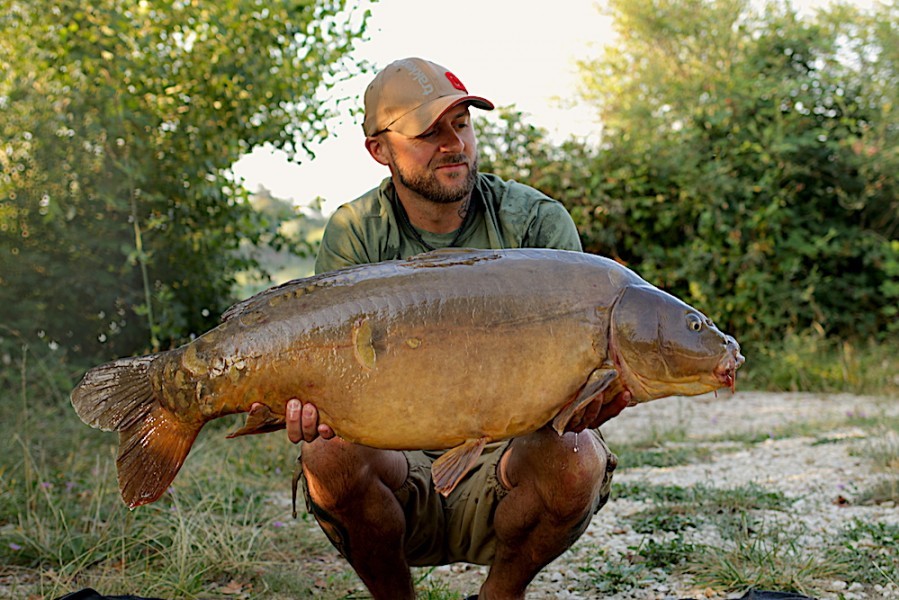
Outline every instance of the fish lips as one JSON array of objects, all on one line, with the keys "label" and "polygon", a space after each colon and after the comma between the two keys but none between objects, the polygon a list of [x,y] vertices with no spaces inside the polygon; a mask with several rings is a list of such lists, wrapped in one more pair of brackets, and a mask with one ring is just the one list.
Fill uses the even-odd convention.
[{"label": "fish lips", "polygon": [[736,371],[745,361],[745,357],[741,354],[740,347],[734,338],[728,335],[726,339],[727,352],[715,369],[714,373],[716,378],[721,382],[723,387],[729,387],[732,393],[735,392],[736,380]]}]

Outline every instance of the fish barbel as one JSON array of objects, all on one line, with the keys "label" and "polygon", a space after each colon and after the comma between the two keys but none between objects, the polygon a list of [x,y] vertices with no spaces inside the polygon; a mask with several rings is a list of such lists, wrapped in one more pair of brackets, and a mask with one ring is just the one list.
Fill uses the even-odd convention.
[{"label": "fish barbel", "polygon": [[89,370],[71,395],[78,416],[91,426],[121,433],[117,467],[122,498],[132,508],[158,499],[173,481],[204,423],[232,413],[248,413],[246,424],[232,436],[283,429],[288,398],[315,403],[321,420],[347,441],[387,449],[451,449],[434,462],[433,477],[437,490],[447,495],[475,462],[485,443],[529,433],[549,423],[561,434],[572,415],[605,392],[607,399],[624,390],[631,391],[634,404],[671,395],[696,395],[735,385],[736,371],[744,360],[736,339],[721,332],[708,317],[612,260],[584,253],[543,249],[435,251],[405,260],[357,266],[294,281],[262,292],[228,309],[220,325],[179,348],[147,356],[121,359]]}]

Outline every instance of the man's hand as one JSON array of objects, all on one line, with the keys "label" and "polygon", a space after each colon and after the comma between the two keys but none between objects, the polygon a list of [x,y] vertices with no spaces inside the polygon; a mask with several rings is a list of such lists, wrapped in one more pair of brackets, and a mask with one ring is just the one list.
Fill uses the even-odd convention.
[{"label": "man's hand", "polygon": [[303,441],[310,442],[319,437],[330,439],[334,437],[335,433],[330,426],[319,423],[317,407],[310,403],[303,403],[297,399],[289,399],[286,408],[286,424],[288,436],[291,442],[296,443]]},{"label": "man's hand", "polygon": [[317,438],[330,439],[336,435],[331,426],[318,423],[318,410],[312,403],[303,403],[297,399],[291,399],[287,402],[285,419],[288,436],[291,442],[296,443],[302,441],[311,442]]},{"label": "man's hand", "polygon": [[607,421],[617,416],[630,402],[632,397],[630,392],[625,391],[618,394],[607,403],[603,394],[578,412],[574,414],[566,427],[564,431],[578,433],[588,428],[592,429],[597,428]]}]

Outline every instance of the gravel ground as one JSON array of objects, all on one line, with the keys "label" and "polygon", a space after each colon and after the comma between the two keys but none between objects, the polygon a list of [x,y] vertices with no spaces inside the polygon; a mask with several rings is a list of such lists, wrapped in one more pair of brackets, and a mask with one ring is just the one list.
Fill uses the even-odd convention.
[{"label": "gravel ground", "polygon": [[[619,469],[615,482],[729,488],[752,484],[780,492],[793,501],[788,515],[779,512],[771,518],[807,525],[809,547],[819,544],[856,517],[869,522],[899,523],[899,509],[894,505],[861,506],[852,503],[857,494],[891,474],[873,469],[866,458],[851,455],[849,450],[863,442],[867,432],[844,424],[848,416],[899,416],[899,400],[842,395],[740,393],[734,396],[727,394],[694,398],[671,398],[628,409],[603,429],[614,452],[615,444],[631,439],[646,439],[650,433],[681,428],[691,446],[713,438],[711,461],[674,467]],[[626,554],[648,536],[632,531],[625,518],[648,507],[646,503],[613,497],[593,520],[586,534],[565,554],[545,569],[531,586],[528,599],[598,598],[597,592],[578,591],[595,587],[590,584],[591,575],[582,570],[601,547],[609,557]],[[695,586],[689,579],[669,577],[647,583],[644,588],[600,597],[619,600],[672,600],[682,598],[736,598],[742,594],[721,595]],[[823,435],[777,438],[715,454],[714,447],[729,436],[763,434],[788,425],[825,421],[835,425],[825,435],[831,443],[815,444]],[[820,597],[844,600],[899,599],[899,589],[893,586],[871,590],[849,581],[822,581]],[[459,589],[460,581],[470,582],[471,593],[476,591],[487,570],[459,564],[439,569],[435,576],[452,582],[452,589]],[[702,539],[704,535],[717,537],[717,529],[706,532],[699,530],[693,543],[719,543],[718,539]]]}]

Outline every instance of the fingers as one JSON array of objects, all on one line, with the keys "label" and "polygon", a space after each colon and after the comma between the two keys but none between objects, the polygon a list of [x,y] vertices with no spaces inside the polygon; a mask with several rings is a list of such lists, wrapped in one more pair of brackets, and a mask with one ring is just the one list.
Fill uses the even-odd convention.
[{"label": "fingers", "polygon": [[313,441],[318,435],[318,412],[316,407],[310,403],[306,403],[302,405],[301,422],[301,427],[303,440],[308,441]]},{"label": "fingers", "polygon": [[579,433],[591,425],[601,411],[602,405],[602,400],[600,399],[592,402],[573,415],[565,429],[568,432]]},{"label": "fingers", "polygon": [[330,439],[336,435],[332,428],[325,424],[319,423],[319,416],[318,411],[314,404],[304,403],[297,399],[291,399],[287,402],[285,419],[288,436],[291,442],[296,443],[303,441],[310,442],[319,437]]},{"label": "fingers", "polygon": [[582,421],[580,431],[589,427],[593,427],[593,423],[595,422],[603,407],[602,398],[598,401],[595,401],[586,406],[583,412]]},{"label": "fingers", "polygon": [[619,394],[606,404],[603,404],[594,421],[593,428],[598,427],[613,418],[617,416],[628,406],[632,399],[631,393],[626,391]]},{"label": "fingers", "polygon": [[606,400],[603,394],[582,409],[572,417],[565,429],[568,432],[578,433],[588,428],[597,428],[623,411],[633,398],[630,392],[626,391],[618,394],[610,400]]},{"label": "fingers", "polygon": [[329,426],[324,424],[318,424],[318,431],[319,437],[326,439],[330,439],[336,436],[336,434],[333,429]]},{"label": "fingers", "polygon": [[296,444],[303,440],[303,434],[301,421],[302,405],[300,401],[296,399],[290,399],[287,403],[285,412],[286,426],[288,437],[291,442]]}]

